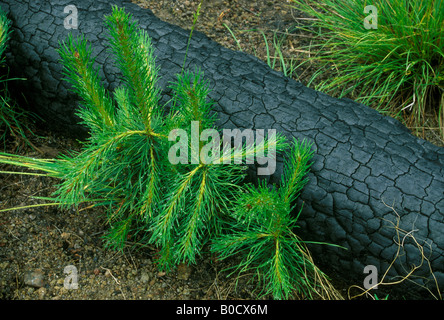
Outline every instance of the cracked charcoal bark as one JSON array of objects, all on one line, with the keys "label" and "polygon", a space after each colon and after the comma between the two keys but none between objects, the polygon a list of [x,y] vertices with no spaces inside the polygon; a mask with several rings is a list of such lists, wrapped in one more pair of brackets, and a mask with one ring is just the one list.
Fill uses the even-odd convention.
[{"label": "cracked charcoal bark", "polygon": [[[396,234],[388,221],[396,223],[396,214],[382,202],[393,206],[400,217],[400,228],[413,233],[424,247],[440,287],[444,289],[444,149],[414,137],[396,120],[380,115],[376,111],[347,99],[336,99],[310,89],[274,71],[254,57],[224,48],[195,31],[189,51],[187,68],[201,67],[210,83],[211,91],[210,98],[215,101],[221,128],[276,129],[289,137],[304,138],[314,142],[315,154],[308,184],[301,193],[298,206],[304,203],[299,232],[303,239],[334,243],[349,248],[345,250],[323,245],[310,246],[316,260],[321,265],[328,265],[341,276],[361,284],[366,276],[363,272],[364,266],[371,264],[377,267],[381,275],[395,256],[397,245],[393,240]],[[112,90],[118,85],[118,72],[108,51],[103,16],[112,11],[108,0],[85,1],[30,1],[2,0],[1,6],[13,22],[13,32],[6,61],[11,69],[10,77],[26,77],[28,81],[19,83],[19,88],[51,128],[72,134],[82,133],[74,113],[78,100],[70,91],[67,82],[61,80],[61,67],[56,50],[60,41],[65,39],[70,32],[76,35],[84,32],[92,43],[97,64],[104,67],[100,72],[106,86]],[[119,5],[124,5],[152,37],[161,77],[160,85],[164,88],[164,102],[168,97],[169,92],[166,86],[180,72],[189,32],[159,20],[151,12],[126,1],[113,1]],[[410,239],[405,238],[403,250],[405,254],[395,266],[389,276],[405,275],[412,264],[419,264],[418,253]],[[66,30],[63,26],[64,7],[74,3],[78,10],[79,29]],[[427,279],[415,279],[417,283],[435,288],[425,262],[418,274]],[[277,182],[283,165],[280,160],[277,172],[270,178],[270,182]],[[410,291],[418,287],[407,284]],[[396,286],[392,289],[404,290],[403,286]]]}]

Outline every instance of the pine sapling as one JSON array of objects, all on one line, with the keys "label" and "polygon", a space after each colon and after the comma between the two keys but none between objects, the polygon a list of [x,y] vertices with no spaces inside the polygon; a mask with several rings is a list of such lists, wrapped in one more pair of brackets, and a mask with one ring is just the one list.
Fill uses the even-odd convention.
[{"label": "pine sapling", "polygon": [[316,292],[323,296],[335,294],[328,282],[326,276],[316,267],[304,242],[294,233],[299,215],[293,216],[294,203],[301,189],[307,181],[305,176],[310,166],[309,161],[312,157],[311,146],[305,140],[301,143],[295,140],[294,145],[285,164],[283,177],[279,189],[271,188],[262,180],[257,187],[249,185],[246,193],[241,194],[237,199],[233,213],[234,221],[230,231],[217,238],[213,243],[212,250],[222,260],[236,256],[240,256],[242,260],[237,266],[231,267],[236,272],[243,272],[252,271],[258,275],[264,286],[264,295],[270,294],[276,299],[287,299],[296,295],[311,298],[313,293]]},{"label": "pine sapling", "polygon": [[[223,148],[222,141],[211,140],[210,149],[200,138],[214,128],[214,114],[210,114],[212,105],[208,100],[208,87],[201,72],[182,72],[172,85],[173,97],[169,110],[160,103],[160,90],[157,85],[158,74],[150,38],[124,10],[113,6],[112,14],[106,17],[106,25],[109,31],[109,41],[118,66],[122,73],[121,84],[111,95],[103,86],[94,65],[91,47],[83,35],[75,39],[71,36],[61,44],[59,51],[66,79],[82,100],[77,113],[90,134],[81,151],[54,159],[40,160],[0,153],[0,162],[17,165],[45,172],[42,174],[61,179],[53,198],[47,199],[63,208],[88,203],[89,208],[104,206],[110,228],[105,238],[108,246],[119,249],[124,247],[130,234],[139,236],[140,242],[145,241],[159,246],[159,263],[161,268],[170,269],[180,262],[194,263],[204,244],[213,236],[218,234],[235,196],[241,191],[240,183],[244,176],[246,167],[233,161],[236,154],[229,149],[218,161],[205,161],[213,158],[215,152]],[[284,138],[278,135],[272,139],[265,139],[260,148],[267,150],[273,149],[279,151],[285,148]],[[237,150],[242,159],[251,158],[256,152],[256,145],[243,145]],[[170,160],[177,144],[192,152],[182,155],[181,163],[174,163]],[[192,139],[184,139],[177,142],[175,132],[181,132]],[[193,134],[198,136],[198,145],[192,144]],[[197,132],[193,132],[191,124],[197,124]]]}]

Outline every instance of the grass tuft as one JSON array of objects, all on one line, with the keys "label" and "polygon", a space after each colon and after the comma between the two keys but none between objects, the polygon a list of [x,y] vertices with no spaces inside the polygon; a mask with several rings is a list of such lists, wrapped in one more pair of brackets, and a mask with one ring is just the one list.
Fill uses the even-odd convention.
[{"label": "grass tuft", "polygon": [[32,144],[27,137],[27,132],[31,132],[25,123],[29,119],[29,113],[19,108],[9,95],[7,83],[13,80],[23,80],[25,79],[8,78],[7,68],[4,64],[5,58],[3,55],[7,47],[7,43],[9,40],[11,32],[10,26],[10,22],[5,12],[0,9],[0,86],[0,139],[3,143],[6,148],[6,138],[8,133],[15,138],[16,142],[20,141],[36,149]]},{"label": "grass tuft", "polygon": [[[382,112],[401,119],[417,134],[423,134],[425,126],[434,125],[426,121],[431,117],[439,126],[440,134],[444,137],[443,119],[444,115],[443,104],[444,98],[444,14],[444,0],[376,0],[371,2],[362,0],[327,0],[322,2],[309,0],[292,0],[294,8],[316,18],[308,29],[316,35],[318,43],[310,47],[318,53],[305,62],[317,62],[321,67],[311,78],[311,84],[327,73],[329,78],[317,81],[316,89],[339,97],[348,96],[355,100],[370,106]],[[369,5],[375,6],[371,8],[364,9]]]}]

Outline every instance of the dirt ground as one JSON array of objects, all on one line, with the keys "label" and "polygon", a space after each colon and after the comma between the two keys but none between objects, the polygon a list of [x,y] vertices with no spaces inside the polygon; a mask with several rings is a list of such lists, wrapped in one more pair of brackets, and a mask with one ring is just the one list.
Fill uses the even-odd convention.
[{"label": "dirt ground", "polygon": [[[236,261],[218,262],[208,253],[204,251],[198,264],[190,266],[182,265],[174,272],[164,273],[158,270],[155,263],[156,248],[138,246],[136,241],[128,246],[121,252],[105,249],[101,238],[107,229],[105,218],[100,210],[61,210],[55,206],[38,206],[0,213],[0,299],[17,300],[97,300],[122,299],[126,300],[215,299],[257,299],[260,291],[251,275],[245,275],[237,279],[223,270]],[[266,49],[262,32],[270,39],[275,35],[285,36],[300,15],[288,6],[286,1],[274,0],[252,2],[244,0],[213,0],[204,2],[196,28],[224,46],[236,50],[240,49],[266,60]],[[0,209],[32,205],[42,203],[37,197],[50,196],[58,182],[45,177],[22,175],[1,175],[0,179]],[[6,148],[6,152],[16,152],[29,156],[43,158],[52,158],[69,150],[77,150],[81,147],[77,141],[57,136],[40,128],[35,128],[37,136],[30,136],[32,142],[40,151],[24,146],[18,139],[9,139]],[[132,0],[143,7],[149,8],[161,19],[178,25],[186,29],[191,28],[194,13],[200,1]],[[311,36],[302,33],[297,37],[288,38],[282,48],[284,55],[298,57],[308,53],[299,51],[300,45],[309,43]],[[350,283],[330,275],[337,290],[346,298]],[[310,67],[297,74],[302,83],[310,73]],[[17,170],[0,164],[0,170]],[[78,288],[71,286],[77,282]],[[262,299],[272,298],[265,295]]]}]

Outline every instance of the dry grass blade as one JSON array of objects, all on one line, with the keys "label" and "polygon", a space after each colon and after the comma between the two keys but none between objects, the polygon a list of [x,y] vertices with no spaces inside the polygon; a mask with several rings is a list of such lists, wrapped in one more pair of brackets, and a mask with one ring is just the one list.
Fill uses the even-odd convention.
[{"label": "dry grass blade", "polygon": [[[438,282],[432,270],[429,259],[424,255],[424,246],[420,244],[414,235],[414,232],[419,230],[414,229],[407,231],[400,228],[400,216],[393,207],[383,203],[394,212],[397,217],[395,222],[383,219],[391,224],[396,233],[396,240],[394,241],[398,247],[395,256],[381,278],[378,283],[367,289],[362,288],[356,285],[350,286],[348,290],[348,299],[354,299],[366,295],[373,299],[376,299],[369,292],[379,285],[386,286],[396,285],[406,281],[410,281],[414,284],[419,285],[418,283],[414,282],[411,278],[415,276],[414,273],[423,266],[424,261],[427,262],[431,277],[433,278],[436,289],[436,294],[430,288],[421,286],[428,291],[433,298],[439,300],[443,299]],[[400,254],[401,251],[407,238],[412,240],[417,248],[420,255],[421,262],[417,265],[415,265],[408,270],[406,270],[407,274],[397,281],[385,282],[384,281],[390,270],[401,255]],[[361,293],[351,296],[350,291],[353,288],[360,289]]]}]

